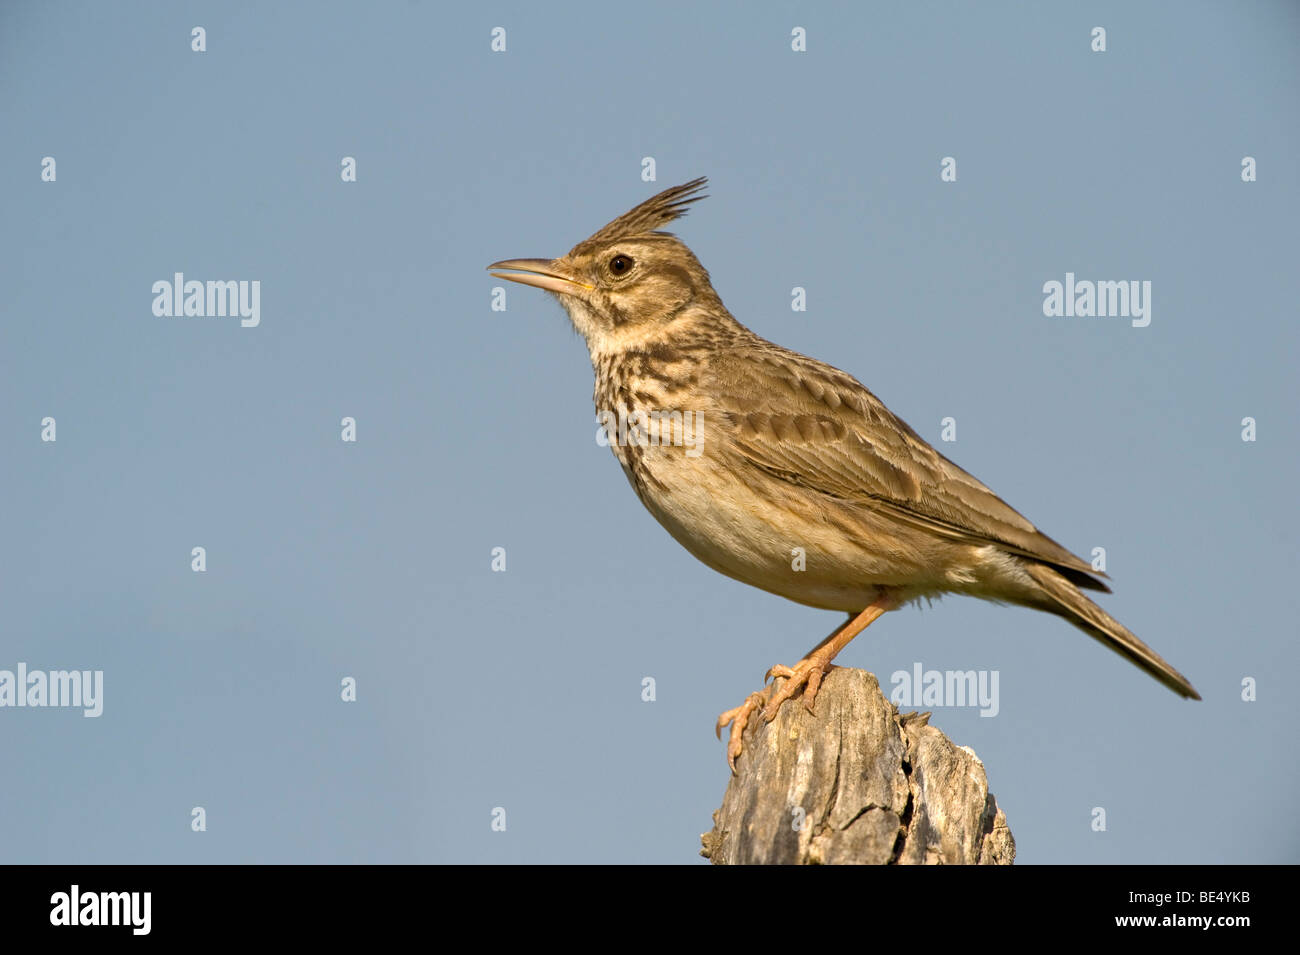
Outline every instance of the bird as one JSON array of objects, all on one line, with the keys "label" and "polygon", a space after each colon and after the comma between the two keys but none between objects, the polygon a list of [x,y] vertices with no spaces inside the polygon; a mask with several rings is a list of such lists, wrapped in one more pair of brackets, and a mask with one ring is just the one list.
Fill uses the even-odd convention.
[{"label": "bird", "polygon": [[547,291],[556,297],[588,348],[595,379],[593,397],[605,438],[644,508],[691,554],[719,573],[807,606],[848,613],[848,619],[794,664],[769,668],[762,688],[717,718],[716,733],[730,725],[726,754],[733,774],[756,715],[767,722],[799,692],[809,712],[835,656],[859,633],[887,611],[954,593],[1059,615],[1184,698],[1201,699],[1189,680],[1083,592],[1110,593],[1104,574],[1043,533],[973,476],[942,455],[855,378],[837,368],[764,339],[732,316],[713,287],[709,274],[687,245],[664,228],[705,196],[705,177],[654,194],[557,258],[507,259],[488,266],[493,276]]}]

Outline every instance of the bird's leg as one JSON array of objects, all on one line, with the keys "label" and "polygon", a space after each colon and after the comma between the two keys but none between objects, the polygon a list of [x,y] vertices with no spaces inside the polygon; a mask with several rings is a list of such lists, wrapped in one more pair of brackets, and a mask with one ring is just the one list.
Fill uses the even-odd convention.
[{"label": "bird's leg", "polygon": [[[739,706],[723,713],[718,718],[714,733],[720,738],[721,729],[731,723],[727,751],[728,764],[735,774],[735,760],[740,754],[743,748],[743,735],[754,712],[764,708],[775,687],[773,684],[753,693]],[[824,644],[838,634],[848,623],[838,625],[818,646]]]},{"label": "bird's leg", "polygon": [[719,738],[723,727],[731,723],[726,757],[730,767],[735,774],[735,760],[743,750],[743,735],[754,712],[761,709],[764,719],[770,722],[783,702],[805,684],[805,704],[810,711],[824,674],[831,666],[831,661],[854,637],[879,616],[897,606],[897,601],[883,594],[867,608],[840,625],[792,668],[777,665],[767,672],[765,682],[774,676],[787,678],[778,691],[775,683],[751,695],[739,706],[723,713],[718,718],[715,731]]},{"label": "bird's leg", "polygon": [[825,673],[832,668],[832,661],[859,633],[880,616],[898,606],[896,598],[887,592],[882,594],[866,608],[821,642],[792,668],[777,664],[769,670],[764,679],[784,678],[785,682],[771,694],[762,715],[765,722],[770,722],[776,715],[781,705],[803,687],[804,706],[811,714],[817,693]]}]

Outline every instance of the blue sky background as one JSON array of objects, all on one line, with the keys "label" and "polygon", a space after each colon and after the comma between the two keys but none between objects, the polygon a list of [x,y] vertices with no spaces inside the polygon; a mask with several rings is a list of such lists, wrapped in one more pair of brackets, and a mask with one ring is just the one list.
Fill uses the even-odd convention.
[{"label": "blue sky background", "polygon": [[[1000,671],[1000,714],[940,708],[932,722],[981,756],[1025,862],[1300,862],[1297,663],[1296,243],[1300,9],[1292,4],[492,4],[12,4],[0,6],[0,490],[0,667],[103,669],[105,713],[0,708],[0,862],[691,862],[729,778],[712,720],[757,687],[770,664],[792,663],[840,619],[730,581],[697,563],[644,512],[607,449],[597,446],[586,350],[548,295],[511,285],[505,313],[490,310],[492,260],[558,254],[656,190],[707,174],[712,195],[678,226],[734,315],[764,336],[850,371],[930,440],[1074,552],[1105,546],[1116,593],[1102,603],[1193,680],[1205,702],[1184,702],[1056,617],[959,598],[886,616],[840,658],[879,674],[924,667]],[[154,317],[151,284],[180,270],[191,278],[260,280],[262,323]],[[1041,287],[1066,275],[1153,282],[1152,323],[1043,317]],[[957,158],[958,182],[939,182],[941,157]],[[342,416],[358,419],[358,442],[339,441]],[[341,157],[357,157],[358,182],[340,181]],[[208,572],[190,572],[191,547],[207,548]],[[958,441],[938,443],[943,417],[956,417]],[[357,678],[358,702],[339,701],[342,677]],[[1241,182],[1242,156],[1256,157],[1259,181]],[[807,53],[790,51],[791,27],[807,29]],[[1258,419],[1258,442],[1240,440],[1242,417]],[[658,182],[641,181],[641,157],[656,157]],[[189,830],[193,806],[206,808],[208,832]],[[44,416],[57,418],[57,443],[40,442]],[[207,29],[207,53],[190,51],[193,26]],[[1108,29],[1108,52],[1089,50],[1096,25]],[[794,285],[807,288],[807,312],[790,311]],[[1240,701],[1244,677],[1258,679],[1258,702]],[[57,159],[57,182],[40,181],[42,157]],[[507,29],[507,52],[489,50],[494,26]],[[507,572],[490,571],[495,546],[507,548]],[[657,701],[641,702],[642,677],[657,680]]]}]

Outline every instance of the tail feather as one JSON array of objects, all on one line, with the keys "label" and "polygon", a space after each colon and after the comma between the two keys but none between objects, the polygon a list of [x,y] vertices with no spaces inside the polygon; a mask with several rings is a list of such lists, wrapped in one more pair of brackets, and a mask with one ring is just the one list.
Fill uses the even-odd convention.
[{"label": "tail feather", "polygon": [[1044,600],[1035,606],[1063,617],[1110,649],[1123,656],[1182,697],[1200,700],[1200,696],[1188,680],[1141,640],[1089,599],[1057,570],[1045,564],[1025,562],[1025,569],[1042,590]]}]

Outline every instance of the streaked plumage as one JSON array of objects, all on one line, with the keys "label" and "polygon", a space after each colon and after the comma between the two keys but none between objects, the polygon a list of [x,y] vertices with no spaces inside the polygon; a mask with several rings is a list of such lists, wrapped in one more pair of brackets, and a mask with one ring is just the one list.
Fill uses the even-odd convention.
[{"label": "streaked plumage", "polygon": [[[557,260],[509,260],[494,264],[499,276],[555,292],[588,346],[594,370],[596,409],[626,416],[637,410],[677,410],[702,415],[701,454],[689,456],[681,446],[611,444],[638,497],[662,525],[697,558],[724,574],[810,606],[850,612],[851,621],[792,668],[773,668],[786,683],[766,697],[756,695],[719,721],[734,721],[728,753],[734,765],[748,716],[762,706],[768,719],[801,686],[809,709],[824,670],[840,647],[877,615],[912,600],[952,592],[1031,607],[1064,617],[1183,696],[1199,698],[1190,682],[1087,597],[1079,589],[1110,592],[1087,563],[1045,535],[975,478],[941,455],[851,375],[762,339],[730,316],[693,253],[673,235],[658,231],[703,196],[703,178],[662,192],[615,220]],[[807,568],[792,570],[792,548],[804,548]]]}]

